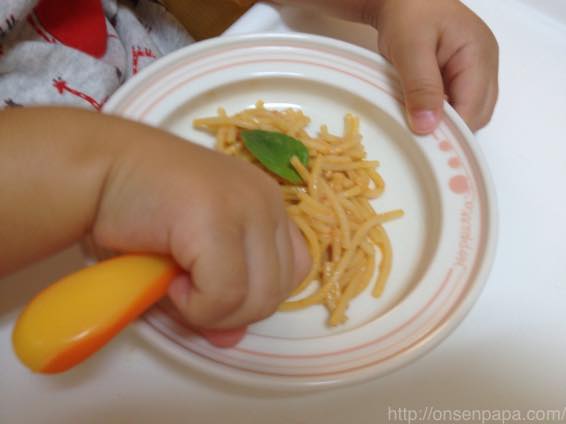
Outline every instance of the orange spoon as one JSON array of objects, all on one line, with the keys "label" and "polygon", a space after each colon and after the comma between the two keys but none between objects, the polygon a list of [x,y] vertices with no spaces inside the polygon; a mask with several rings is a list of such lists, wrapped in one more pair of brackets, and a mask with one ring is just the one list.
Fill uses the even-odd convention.
[{"label": "orange spoon", "polygon": [[145,311],[165,294],[172,279],[181,273],[181,269],[169,258],[153,255],[134,254],[117,257],[86,268],[61,279],[38,294],[28,305],[17,320],[12,336],[15,353],[24,364],[35,372],[48,373],[56,373],[65,371],[81,362],[97,351],[129,323]]}]

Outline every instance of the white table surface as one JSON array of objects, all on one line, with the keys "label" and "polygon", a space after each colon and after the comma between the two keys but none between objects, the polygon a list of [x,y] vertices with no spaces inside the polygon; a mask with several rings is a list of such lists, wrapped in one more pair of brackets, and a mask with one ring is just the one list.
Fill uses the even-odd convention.
[{"label": "white table surface", "polygon": [[[219,423],[352,423],[361,424],[395,422],[388,408],[484,409],[494,412],[505,409],[566,409],[566,249],[562,251],[566,236],[566,73],[566,0],[467,0],[468,4],[493,28],[501,47],[501,97],[491,124],[476,135],[490,166],[498,194],[500,229],[497,259],[482,296],[464,322],[446,341],[421,360],[371,383],[319,393],[292,395],[263,393],[236,387],[227,387],[180,366],[141,340],[132,330],[126,330],[92,360],[64,375],[49,377],[35,376],[22,367],[12,353],[10,336],[15,316],[28,299],[51,280],[81,266],[79,251],[71,249],[0,281],[0,423]],[[374,48],[376,35],[371,30],[285,8],[281,10],[260,3],[231,29],[231,33],[295,30],[329,35]]]}]

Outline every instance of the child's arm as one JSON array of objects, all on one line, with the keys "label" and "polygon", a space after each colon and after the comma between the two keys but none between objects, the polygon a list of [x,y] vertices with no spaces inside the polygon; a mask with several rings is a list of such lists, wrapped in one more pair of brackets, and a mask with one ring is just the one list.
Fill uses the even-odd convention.
[{"label": "child's arm", "polygon": [[25,264],[50,254],[75,242],[88,232],[93,223],[105,180],[112,163],[111,151],[116,148],[100,134],[102,129],[89,113],[72,110],[38,108],[34,109],[13,109],[0,112],[0,241],[0,276],[12,271]]},{"label": "child's arm", "polygon": [[345,19],[370,24],[379,31],[379,51],[389,59],[399,72],[404,93],[410,124],[416,133],[428,133],[435,128],[441,116],[444,94],[473,131],[489,123],[498,95],[498,46],[495,38],[487,26],[472,12],[458,0],[274,0],[278,3],[313,6]]},{"label": "child's arm", "polygon": [[0,276],[26,263],[56,251],[90,233],[98,245],[121,252],[150,252],[171,255],[192,277],[192,286],[173,289],[172,298],[191,325],[206,328],[232,328],[242,326],[268,316],[306,274],[309,260],[303,239],[286,215],[279,187],[270,177],[243,161],[202,148],[156,129],[117,118],[79,110],[56,108],[32,108],[0,111]]}]

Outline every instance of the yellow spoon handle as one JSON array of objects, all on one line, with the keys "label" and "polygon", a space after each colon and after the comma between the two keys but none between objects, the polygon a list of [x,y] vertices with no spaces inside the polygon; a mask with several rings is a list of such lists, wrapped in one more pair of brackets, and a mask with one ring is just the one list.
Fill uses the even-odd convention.
[{"label": "yellow spoon handle", "polygon": [[33,371],[45,373],[55,373],[64,371],[78,364],[97,351],[129,323],[145,311],[165,294],[171,280],[182,271],[171,259],[162,256],[137,254],[116,257],[93,265],[61,279],[38,294],[26,307],[16,322],[12,336],[14,350],[21,361]]}]

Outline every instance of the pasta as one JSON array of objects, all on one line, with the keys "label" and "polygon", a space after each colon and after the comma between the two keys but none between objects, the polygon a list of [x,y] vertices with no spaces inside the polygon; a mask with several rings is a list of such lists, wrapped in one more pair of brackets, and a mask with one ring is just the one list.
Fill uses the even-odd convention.
[{"label": "pasta", "polygon": [[193,122],[196,128],[208,130],[216,135],[216,149],[230,155],[237,156],[263,167],[245,147],[239,131],[256,129],[282,133],[301,141],[308,149],[309,158],[307,167],[296,157],[291,158],[291,164],[302,179],[302,184],[292,184],[275,175],[280,184],[288,213],[307,240],[313,264],[308,276],[280,307],[280,311],[290,311],[304,308],[317,304],[323,304],[329,311],[328,325],[335,326],[347,321],[347,310],[351,301],[366,289],[371,282],[376,266],[379,272],[372,290],[373,297],[380,297],[391,269],[392,259],[391,243],[382,224],[403,216],[403,211],[398,210],[382,213],[375,212],[369,201],[380,196],[384,189],[384,182],[376,169],[380,163],[367,160],[359,131],[359,119],[350,114],[345,115],[343,136],[332,135],[326,126],[322,126],[318,135],[311,137],[305,130],[311,120],[299,110],[291,109],[279,111],[267,109],[260,100],[254,108],[247,109],[230,117],[221,107],[216,117],[197,119]]}]

